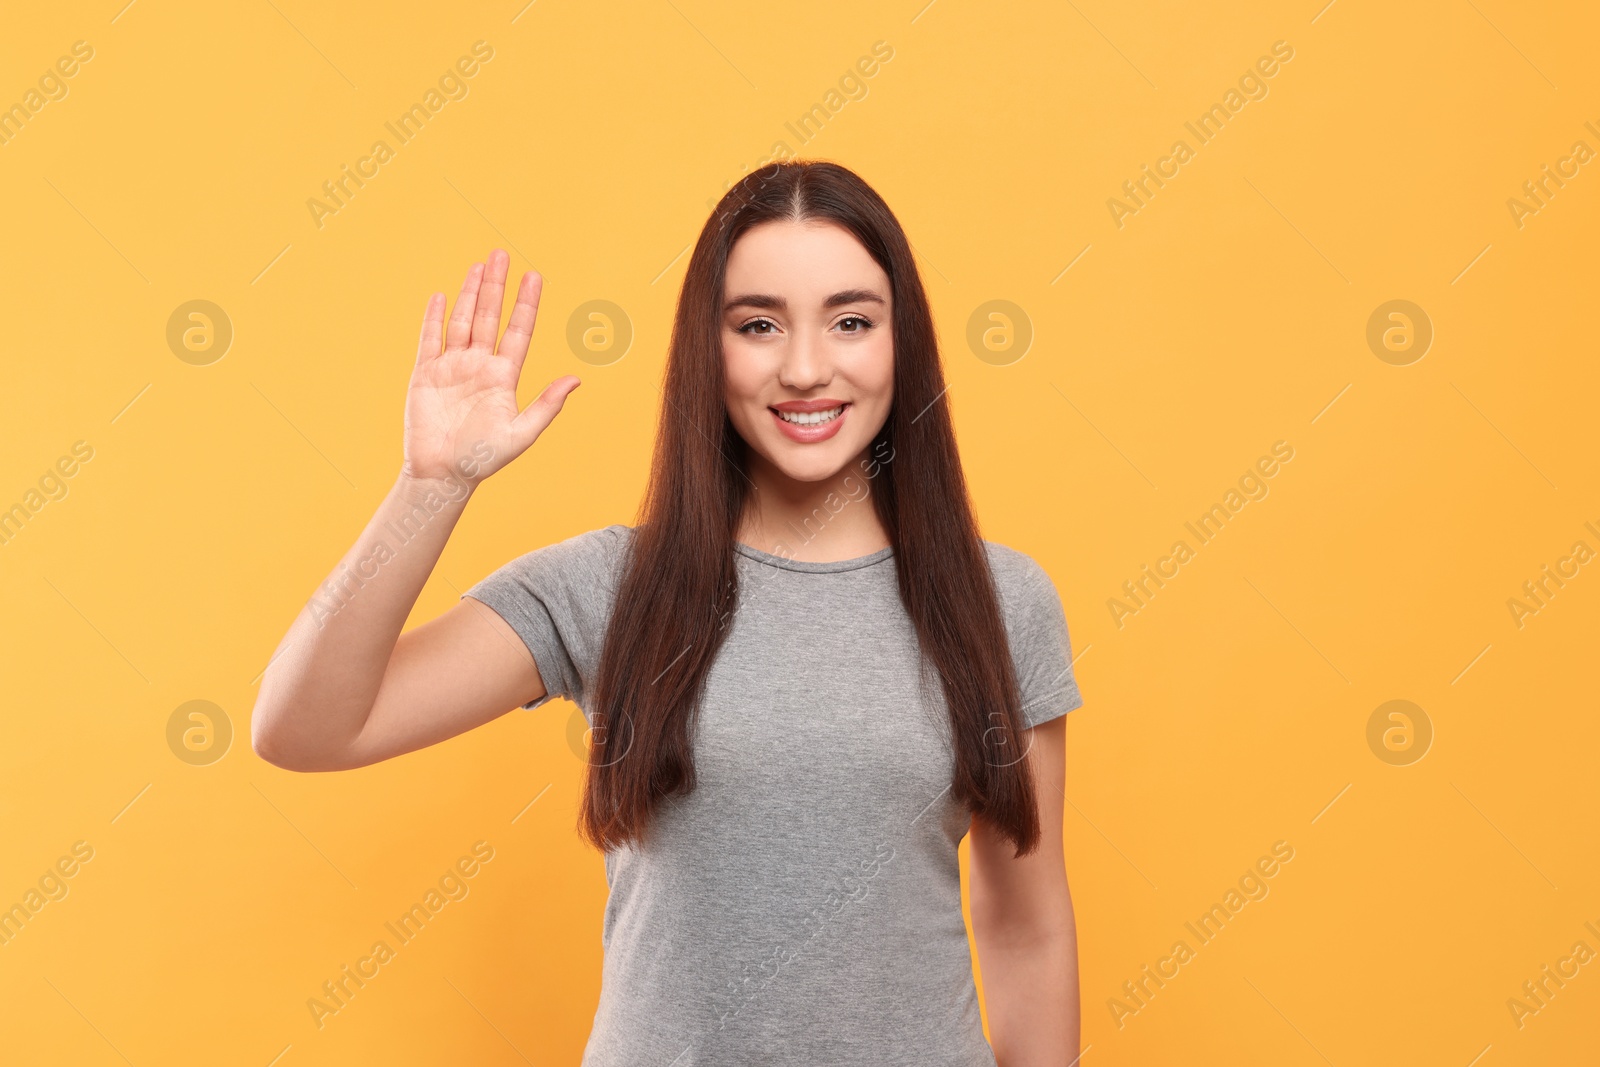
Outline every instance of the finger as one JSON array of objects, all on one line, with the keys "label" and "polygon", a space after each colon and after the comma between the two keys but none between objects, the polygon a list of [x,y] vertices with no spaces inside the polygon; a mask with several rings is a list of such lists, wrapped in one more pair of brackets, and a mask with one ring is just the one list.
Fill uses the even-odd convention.
[{"label": "finger", "polygon": [[451,349],[465,347],[470,341],[472,320],[477,302],[477,298],[484,267],[483,263],[474,263],[470,269],[464,282],[446,332],[446,347]]},{"label": "finger", "polygon": [[519,372],[528,351],[542,293],[542,276],[536,271],[529,271],[523,276],[506,331],[499,344],[498,352],[511,358],[515,369]]},{"label": "finger", "polygon": [[512,420],[511,429],[520,451],[531,445],[563,408],[565,400],[582,382],[574,376],[568,375],[554,381]]},{"label": "finger", "polygon": [[424,316],[418,346],[417,359],[418,365],[440,355],[445,307],[445,294],[436,291],[430,297]]},{"label": "finger", "polygon": [[506,277],[510,258],[503,250],[496,249],[491,252],[479,291],[471,333],[471,343],[475,346],[481,346],[492,352],[497,338]]}]

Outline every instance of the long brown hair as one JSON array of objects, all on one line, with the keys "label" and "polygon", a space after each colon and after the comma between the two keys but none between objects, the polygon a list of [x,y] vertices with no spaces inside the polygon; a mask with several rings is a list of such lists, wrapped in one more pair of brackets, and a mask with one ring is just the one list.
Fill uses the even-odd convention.
[{"label": "long brown hair", "polygon": [[726,266],[733,243],[751,227],[772,220],[829,221],[852,233],[890,278],[894,360],[892,409],[871,451],[889,448],[893,461],[882,465],[874,506],[891,543],[901,601],[914,625],[924,659],[937,670],[948,707],[954,758],[953,795],[1014,843],[1018,856],[1035,849],[1040,833],[1032,779],[1021,743],[1020,699],[997,596],[960,465],[930,308],[904,231],[881,197],[851,170],[823,161],[787,161],[750,173],[727,192],[698,236],[676,310],[651,471],[606,634],[593,695],[591,749],[579,819],[580,833],[603,851],[646,838],[650,816],[665,797],[688,794],[696,785],[691,735],[702,688],[739,598],[734,542],[751,486],[743,470],[747,447],[725,411],[721,325]]}]

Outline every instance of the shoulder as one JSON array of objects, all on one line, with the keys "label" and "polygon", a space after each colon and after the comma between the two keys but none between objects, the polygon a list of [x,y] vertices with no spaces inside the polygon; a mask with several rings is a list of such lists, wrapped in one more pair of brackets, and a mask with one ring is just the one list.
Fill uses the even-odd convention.
[{"label": "shoulder", "polygon": [[533,708],[556,696],[568,697],[580,703],[598,661],[632,529],[615,524],[583,532],[522,554],[495,570],[461,595],[479,600],[498,613],[521,636],[544,682],[546,696],[522,706]]},{"label": "shoulder", "polygon": [[605,561],[622,558],[632,539],[633,528],[619,523],[597,528],[583,532],[535,551],[535,553],[542,551],[568,558],[579,558]]},{"label": "shoulder", "polygon": [[526,552],[508,562],[496,574],[501,577],[513,579],[525,585],[537,582],[544,586],[562,584],[590,587],[597,583],[608,584],[618,576],[634,529],[624,524],[613,524],[580,533]]},{"label": "shoulder", "polygon": [[1024,723],[1030,728],[1082,705],[1072,666],[1071,642],[1062,602],[1052,578],[1038,562],[1027,554],[1007,546],[985,541],[1009,644],[1016,665]]},{"label": "shoulder", "polygon": [[1041,599],[1054,600],[1059,610],[1059,600],[1054,581],[1043,567],[1031,555],[1006,545],[986,540],[983,543],[997,590],[1003,602],[1014,605]]},{"label": "shoulder", "polygon": [[1065,625],[1063,603],[1051,575],[1029,554],[996,542],[984,541],[1003,621],[1013,640],[1043,631],[1053,632]]},{"label": "shoulder", "polygon": [[630,541],[633,533],[633,528],[623,524],[613,524],[579,533],[565,539],[534,550],[526,555],[531,556],[541,553],[566,557],[586,557],[602,558],[620,556]]}]

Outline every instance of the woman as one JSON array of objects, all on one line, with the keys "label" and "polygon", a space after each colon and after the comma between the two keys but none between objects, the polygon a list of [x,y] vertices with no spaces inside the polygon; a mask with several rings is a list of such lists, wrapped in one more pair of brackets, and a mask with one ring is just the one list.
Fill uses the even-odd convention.
[{"label": "woman", "polygon": [[[504,714],[566,696],[582,707],[592,727],[579,830],[606,854],[603,988],[583,1063],[595,1065],[816,1064],[1065,1066],[1079,1055],[1076,935],[1062,852],[1065,713],[1080,706],[1061,603],[1050,579],[1029,556],[980,538],[962,477],[930,312],[905,235],[883,200],[853,172],[826,162],[784,162],[748,176],[727,193],[698,238],[677,308],[651,475],[638,526],[610,525],[528,553],[487,576],[439,619],[399,633],[474,487],[531,446],[579,383],[564,375],[519,413],[514,392],[536,317],[542,278],[524,274],[505,334],[495,346],[509,258],[499,250],[470,270],[447,326],[443,293],[429,299],[408,394],[403,470],[370,524],[329,581],[348,595],[298,616],[263,681],[252,724],[255,752],[281,767],[306,771],[362,766],[441,741]],[[992,1036],[984,1037],[962,912],[957,848],[970,835],[971,911]],[[382,542],[398,526],[413,534],[398,551]]]}]

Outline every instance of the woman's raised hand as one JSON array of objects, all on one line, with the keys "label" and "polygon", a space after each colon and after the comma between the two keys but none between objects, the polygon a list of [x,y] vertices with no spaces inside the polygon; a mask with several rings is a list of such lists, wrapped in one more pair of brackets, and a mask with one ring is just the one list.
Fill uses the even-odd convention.
[{"label": "woman's raised hand", "polygon": [[508,325],[496,348],[509,256],[496,248],[485,263],[472,264],[446,326],[444,293],[433,293],[425,311],[414,370],[408,388],[405,417],[403,475],[415,479],[478,483],[525,451],[553,420],[580,379],[570,375],[556,379],[522,411],[517,410],[516,388],[535,324],[543,277],[533,270],[522,277]]}]

